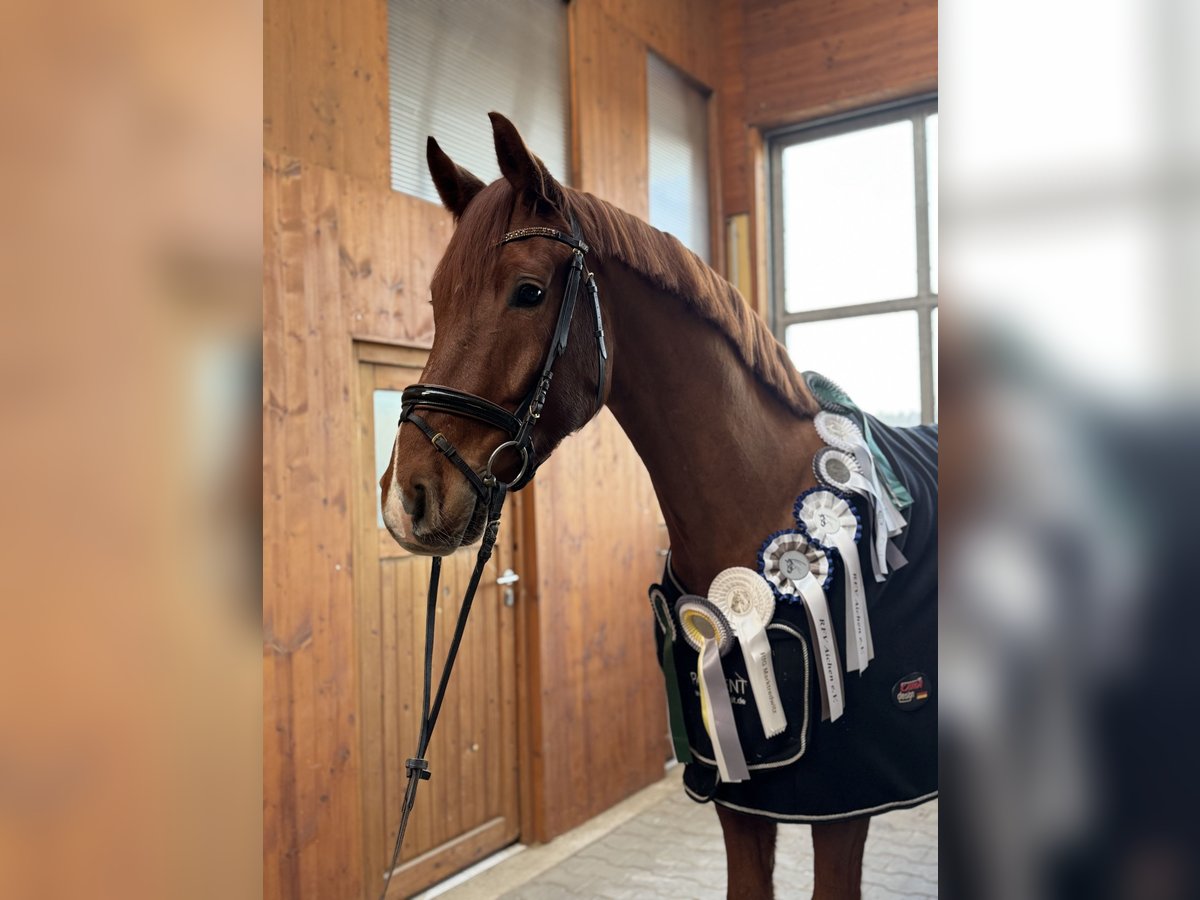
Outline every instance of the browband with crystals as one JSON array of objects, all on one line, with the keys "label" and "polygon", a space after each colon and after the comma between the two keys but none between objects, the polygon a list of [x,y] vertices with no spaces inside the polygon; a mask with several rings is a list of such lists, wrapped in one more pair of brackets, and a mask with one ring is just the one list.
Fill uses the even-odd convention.
[{"label": "browband with crystals", "polygon": [[732,631],[722,612],[706,599],[695,595],[682,595],[675,607],[684,639],[698,652],[697,677],[700,694],[702,719],[711,741],[721,780],[730,783],[748,780],[750,776],[734,718],[728,687],[720,659],[732,646]]},{"label": "browband with crystals", "polygon": [[568,235],[556,229],[540,226],[532,226],[505,233],[496,246],[533,237],[545,237],[560,241],[585,254],[590,250],[589,246],[580,238]]}]

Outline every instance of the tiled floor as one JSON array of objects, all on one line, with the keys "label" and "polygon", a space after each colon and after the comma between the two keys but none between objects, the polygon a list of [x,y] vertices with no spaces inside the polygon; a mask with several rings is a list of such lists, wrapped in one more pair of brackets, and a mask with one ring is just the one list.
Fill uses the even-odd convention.
[{"label": "tiled floor", "polygon": [[[559,900],[563,898],[607,898],[611,900],[650,900],[657,898],[719,900],[725,896],[725,866],[723,844],[717,817],[711,806],[700,806],[687,799],[679,785],[680,771],[676,768],[663,780],[604,816],[546,845],[525,850],[441,896],[447,900],[478,900],[501,897],[510,900]],[[865,855],[863,889],[864,898],[936,898],[938,891],[937,801],[911,810],[892,812],[872,819]],[[802,825],[780,826],[775,879],[776,896],[782,900],[812,896],[812,855],[809,827]]]}]

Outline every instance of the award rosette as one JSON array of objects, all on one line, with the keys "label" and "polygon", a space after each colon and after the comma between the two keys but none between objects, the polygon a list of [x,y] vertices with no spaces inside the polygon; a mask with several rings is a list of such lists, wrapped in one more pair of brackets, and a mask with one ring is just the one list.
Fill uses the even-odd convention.
[{"label": "award rosette", "polygon": [[718,574],[710,586],[708,598],[726,617],[738,641],[746,665],[751,688],[765,736],[769,738],[779,734],[786,728],[786,717],[781,704],[766,627],[774,613],[775,602],[773,590],[755,571],[744,567],[731,567]]},{"label": "award rosette", "polygon": [[759,556],[760,573],[771,585],[778,597],[789,602],[803,601],[812,637],[816,644],[822,686],[821,697],[822,718],[833,722],[840,717],[844,709],[844,696],[841,667],[833,624],[825,591],[832,581],[833,567],[831,558],[825,548],[807,539],[801,531],[784,530],[771,535],[760,549]]},{"label": "award rosette", "polygon": [[847,671],[864,671],[874,655],[864,586],[856,545],[862,530],[858,516],[846,497],[833,489],[818,487],[807,490],[798,496],[794,510],[800,529],[812,540],[836,550],[841,558],[845,574],[846,660]]},{"label": "award rosette", "polygon": [[720,610],[704,598],[693,595],[683,595],[675,606],[684,638],[698,653],[697,676],[700,692],[702,719],[711,741],[721,780],[727,783],[745,781],[750,777],[737,729],[727,684],[720,659],[731,648],[733,637],[729,624]]},{"label": "award rosette", "polygon": [[864,437],[863,431],[852,417],[821,411],[814,418],[814,424],[819,435],[829,445],[853,455],[865,480],[871,484],[877,502],[877,514],[882,516],[890,537],[899,534],[906,524],[893,498],[890,483],[885,479],[881,481],[875,456]]},{"label": "award rosette", "polygon": [[899,508],[905,508],[913,502],[910,494],[904,485],[896,476],[889,462],[872,436],[868,419],[839,385],[819,373],[805,370],[803,377],[822,409],[831,413],[850,418],[859,428],[864,444],[877,462],[888,490]]},{"label": "award rosette", "polygon": [[[820,482],[836,489],[857,494],[867,500],[873,513],[872,569],[876,582],[882,582],[887,574],[889,562],[895,569],[901,567],[907,562],[898,549],[889,540],[890,530],[884,514],[883,498],[878,494],[878,485],[874,484],[865,477],[858,459],[853,453],[837,447],[827,446],[818,451],[813,460],[814,472]],[[905,522],[897,510],[896,514],[902,527]]]},{"label": "award rosette", "polygon": [[665,596],[659,588],[652,588],[649,593],[652,607],[657,621],[664,634],[662,658],[662,664],[667,694],[670,731],[676,759],[684,763],[692,761],[683,712],[682,701],[673,649],[677,634],[676,628]]},{"label": "award rosette", "polygon": [[852,415],[858,411],[851,398],[836,382],[821,374],[811,370],[803,373],[804,379],[820,405],[825,410],[844,415]]}]

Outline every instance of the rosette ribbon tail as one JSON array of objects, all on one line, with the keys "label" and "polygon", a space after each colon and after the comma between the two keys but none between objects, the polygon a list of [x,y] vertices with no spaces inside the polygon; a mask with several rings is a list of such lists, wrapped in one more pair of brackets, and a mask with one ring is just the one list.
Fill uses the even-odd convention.
[{"label": "rosette ribbon tail", "polygon": [[821,684],[820,700],[823,720],[836,721],[844,712],[844,692],[841,665],[837,648],[836,636],[826,595],[815,578],[803,580],[798,586],[804,601],[811,634],[817,645],[817,662]]},{"label": "rosette ribbon tail", "polygon": [[662,666],[666,685],[670,730],[675,756],[680,763],[688,763],[692,760],[683,711],[682,700],[673,651],[673,642],[670,635],[665,635],[663,644]]},{"label": "rosette ribbon tail", "polygon": [[847,672],[864,672],[874,654],[862,573],[856,544],[844,531],[835,537],[835,544],[842,559],[845,579],[846,659]]},{"label": "rosette ribbon tail", "polygon": [[702,639],[698,665],[702,718],[712,743],[721,782],[732,783],[748,780],[750,776],[738,734],[726,681],[721,663],[719,647],[716,641]]},{"label": "rosette ribbon tail", "polygon": [[756,615],[751,614],[736,620],[734,625],[747,669],[748,677],[765,736],[771,738],[786,730],[787,721],[781,703],[773,665],[773,658],[766,629]]}]

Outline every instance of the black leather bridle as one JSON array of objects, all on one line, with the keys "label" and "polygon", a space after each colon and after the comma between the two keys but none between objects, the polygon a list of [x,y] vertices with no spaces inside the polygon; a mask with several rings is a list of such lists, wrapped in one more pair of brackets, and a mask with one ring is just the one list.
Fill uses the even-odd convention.
[{"label": "black leather bridle", "polygon": [[[505,233],[500,245],[536,238],[552,239],[571,247],[567,280],[555,330],[538,378],[514,413],[491,401],[468,392],[440,385],[416,384],[404,390],[398,426],[410,421],[465,476],[484,506],[486,519],[480,546],[432,704],[430,700],[436,610],[441,557],[433,557],[427,601],[421,729],[417,754],[406,761],[408,780],[393,854],[380,897],[384,899],[398,859],[419,783],[431,777],[426,754],[482,572],[492,554],[498,534],[501,510],[508,491],[523,488],[532,478],[538,465],[531,434],[543,411],[552,382],[554,366],[566,349],[581,282],[585,284],[594,310],[598,365],[596,412],[603,406],[607,367],[607,351],[598,289],[592,272],[587,269],[584,259],[588,249],[573,214],[570,218],[571,235],[549,227],[529,227]],[[434,430],[416,410],[435,410],[478,420],[509,435],[491,453],[481,474],[474,469],[443,434]],[[520,454],[521,468],[511,481],[504,482],[492,471],[498,457],[509,448]]]},{"label": "black leather bridle", "polygon": [[[571,216],[572,235],[548,227],[529,227],[507,233],[501,238],[500,245],[537,238],[547,238],[564,244],[572,249],[564,295],[554,333],[539,376],[515,412],[511,412],[491,401],[468,392],[440,385],[416,384],[403,391],[400,424],[409,421],[416,425],[444,455],[462,471],[482,499],[488,489],[503,484],[506,490],[519,490],[530,481],[538,465],[532,441],[532,429],[541,416],[551,385],[554,366],[566,349],[581,281],[585,284],[594,310],[598,365],[596,409],[603,405],[607,354],[598,290],[594,277],[583,261],[590,247],[582,240],[577,221]],[[508,439],[493,449],[481,477],[463,461],[453,446],[415,413],[419,409],[436,410],[475,419],[508,434]],[[502,452],[511,448],[520,454],[521,468],[516,476],[505,485],[493,473],[493,465]]]}]

